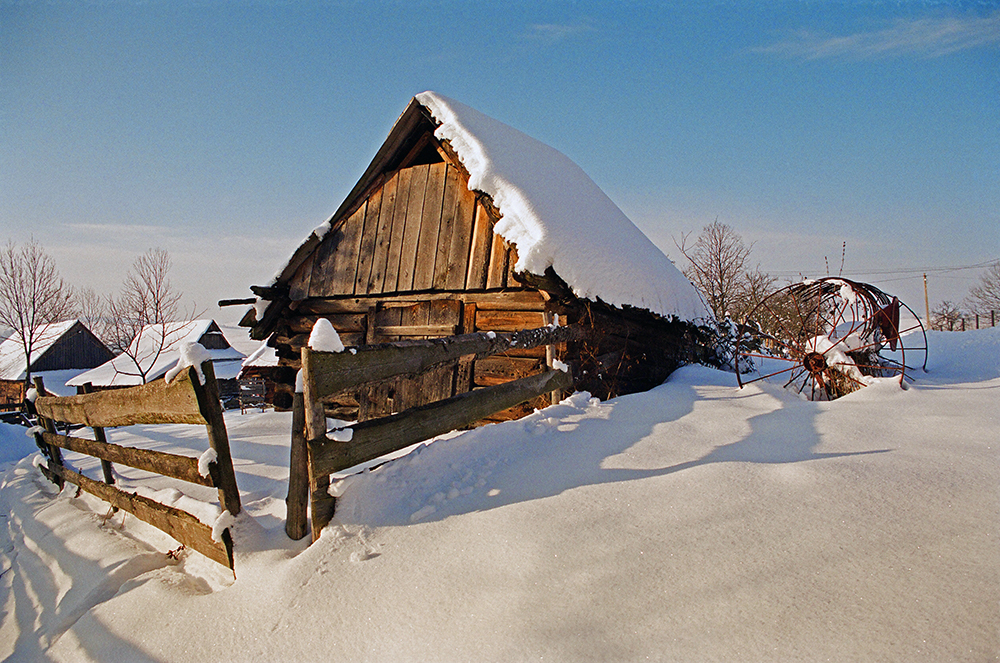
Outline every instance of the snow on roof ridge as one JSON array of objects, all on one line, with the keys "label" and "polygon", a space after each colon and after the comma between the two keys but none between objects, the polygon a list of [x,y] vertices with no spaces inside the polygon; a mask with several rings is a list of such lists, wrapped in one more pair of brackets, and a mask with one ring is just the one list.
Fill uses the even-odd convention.
[{"label": "snow on roof ridge", "polygon": [[[192,320],[150,324],[145,326],[130,344],[128,351],[138,357],[148,372],[146,376],[148,380],[156,379],[165,373],[176,363],[181,345],[185,342],[198,341],[215,321],[211,317]],[[142,383],[133,362],[126,354],[120,354],[107,362],[67,381],[67,386],[75,386],[90,382],[97,386],[126,386]],[[246,356],[231,346],[220,350],[208,350],[214,362],[243,360]],[[167,347],[159,348],[161,334],[167,338]]]},{"label": "snow on roof ridge", "polygon": [[667,257],[574,162],[559,151],[472,108],[428,90],[414,97],[440,124],[434,136],[448,140],[469,173],[469,189],[488,193],[503,216],[494,229],[506,240],[517,246],[518,254],[516,269],[542,275],[549,266],[581,297],[603,301],[616,306],[635,306],[664,316],[692,320],[708,317],[708,312],[696,290]]},{"label": "snow on roof ridge", "polygon": [[[0,342],[0,379],[9,380],[24,380],[26,365],[22,342],[15,331],[9,336]],[[37,362],[46,351],[70,329],[79,322],[78,318],[64,321],[49,323],[35,327],[36,337],[32,352],[31,364]]]}]

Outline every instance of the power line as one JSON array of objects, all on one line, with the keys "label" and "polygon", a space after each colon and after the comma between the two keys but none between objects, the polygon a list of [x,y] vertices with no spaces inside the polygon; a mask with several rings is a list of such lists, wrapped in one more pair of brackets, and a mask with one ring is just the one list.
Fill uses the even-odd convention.
[{"label": "power line", "polygon": [[[986,261],[971,265],[935,267],[907,267],[879,270],[852,271],[838,274],[845,277],[853,277],[877,275],[900,275],[901,278],[892,280],[904,280],[903,275],[912,275],[913,279],[926,273],[940,275],[951,272],[986,268],[998,262],[998,259],[994,258]],[[803,274],[805,270],[769,272],[772,276],[795,276]]]}]

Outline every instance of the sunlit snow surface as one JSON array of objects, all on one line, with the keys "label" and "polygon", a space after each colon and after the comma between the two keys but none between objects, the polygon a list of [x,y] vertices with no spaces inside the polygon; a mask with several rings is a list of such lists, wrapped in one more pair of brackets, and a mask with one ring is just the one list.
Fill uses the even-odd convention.
[{"label": "sunlit snow surface", "polygon": [[[333,486],[339,496],[336,520],[313,546],[288,540],[283,532],[290,420],[287,414],[228,412],[226,419],[245,510],[235,522],[236,575],[194,553],[163,554],[178,544],[130,516],[108,515],[107,505],[68,488],[58,495],[33,466],[33,443],[19,427],[0,427],[9,458],[29,454],[0,475],[0,603],[0,657],[18,661],[247,661],[798,660],[982,661],[1000,653],[1000,527],[997,396],[1000,390],[999,330],[930,334],[929,372],[917,372],[908,391],[883,381],[832,402],[811,402],[767,383],[738,389],[733,375],[698,366],[683,367],[658,389],[601,403],[582,393],[521,420],[452,435]],[[112,440],[200,457],[207,445],[204,426],[139,426],[111,431]],[[149,489],[210,506],[203,518],[219,518],[214,490],[157,479]],[[98,463],[67,454],[83,471],[99,477]],[[126,488],[141,474],[121,467]]]}]

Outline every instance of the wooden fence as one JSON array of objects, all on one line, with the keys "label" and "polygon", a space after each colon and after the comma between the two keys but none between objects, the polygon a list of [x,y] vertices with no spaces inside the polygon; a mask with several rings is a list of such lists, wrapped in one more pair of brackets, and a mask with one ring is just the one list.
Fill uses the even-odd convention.
[{"label": "wooden fence", "polygon": [[[228,567],[233,569],[233,542],[227,528],[218,541],[212,539],[213,526],[203,523],[190,513],[115,487],[111,463],[117,463],[200,485],[218,488],[220,505],[234,517],[240,512],[241,507],[215,375],[210,361],[200,365],[205,380],[203,385],[194,366],[186,368],[170,384],[161,379],[141,386],[61,397],[47,396],[41,378],[35,378],[39,395],[34,404],[44,431],[36,434],[36,439],[47,460],[42,472],[60,487],[67,481],[160,529],[181,543]],[[201,474],[197,458],[107,443],[103,428],[139,424],[163,424],[167,423],[200,424],[206,425],[209,447],[215,451],[215,460],[208,464],[208,477]],[[104,482],[94,480],[63,465],[61,448],[99,458],[102,462]],[[93,427],[95,439],[56,434],[56,421]]]},{"label": "wooden fence", "polygon": [[310,518],[313,541],[333,516],[335,500],[328,492],[330,474],[370,461],[392,452],[462,427],[541,395],[572,388],[574,379],[568,371],[556,369],[498,385],[482,388],[384,417],[358,422],[334,436],[348,441],[338,441],[328,436],[323,400],[346,390],[386,380],[401,375],[419,374],[431,368],[464,358],[482,359],[515,348],[526,349],[545,345],[549,346],[581,338],[584,331],[573,325],[547,327],[510,333],[475,333],[428,340],[411,340],[359,348],[353,352],[331,353],[302,348],[303,391],[294,396],[286,532],[293,540],[306,536]]}]

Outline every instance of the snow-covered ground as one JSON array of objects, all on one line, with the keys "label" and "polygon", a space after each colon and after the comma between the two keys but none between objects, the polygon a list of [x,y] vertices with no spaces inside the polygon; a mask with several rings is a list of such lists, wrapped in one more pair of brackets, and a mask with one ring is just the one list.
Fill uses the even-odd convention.
[{"label": "snow-covered ground", "polygon": [[[68,488],[58,495],[32,465],[33,442],[17,427],[3,426],[0,440],[9,463],[0,478],[0,659],[23,661],[463,661],[582,660],[773,661],[984,661],[1000,657],[1000,420],[1000,329],[930,335],[930,368],[905,391],[887,381],[833,402],[808,402],[767,383],[737,389],[733,375],[697,366],[682,367],[659,389],[599,404],[582,393],[522,420],[451,436],[335,486],[343,491],[335,521],[312,546],[286,539],[283,525],[289,420],[285,414],[226,414],[245,510],[236,524],[236,576],[194,553],[166,557],[176,543],[130,516],[107,515],[107,505]],[[113,440],[199,455],[206,445],[203,427],[137,427],[113,432]],[[212,499],[196,487],[184,486],[188,497]],[[93,475],[97,463],[68,456]],[[125,485],[139,474],[123,468]]]}]

